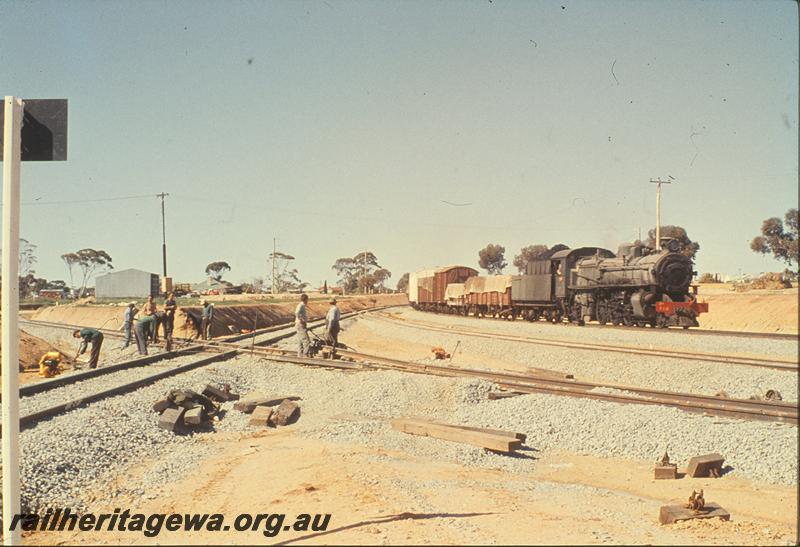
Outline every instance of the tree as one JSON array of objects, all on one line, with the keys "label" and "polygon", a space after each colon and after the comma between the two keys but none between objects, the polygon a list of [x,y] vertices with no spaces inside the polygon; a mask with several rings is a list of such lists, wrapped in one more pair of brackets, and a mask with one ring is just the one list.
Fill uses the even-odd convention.
[{"label": "tree", "polygon": [[216,261],[208,264],[205,269],[205,273],[212,278],[218,282],[220,282],[224,273],[228,272],[232,269],[227,262],[223,261]]},{"label": "tree", "polygon": [[797,209],[792,208],[786,212],[784,222],[776,217],[769,218],[763,221],[761,231],[762,235],[755,237],[751,242],[750,247],[755,252],[763,254],[772,254],[776,260],[784,261],[791,268],[793,263],[800,263],[800,255],[798,249],[798,226],[800,222],[800,215]]},{"label": "tree", "polygon": [[507,265],[504,257],[505,247],[497,244],[488,244],[485,248],[479,251],[479,266],[491,274],[500,274]]},{"label": "tree", "polygon": [[65,281],[61,280],[51,280],[53,281],[48,281],[46,286],[44,287],[45,289],[62,290],[66,288],[66,285]]},{"label": "tree", "polygon": [[385,282],[391,277],[391,273],[388,269],[382,268],[378,268],[367,277],[371,282],[369,288],[374,290],[376,289],[380,292],[385,292]]},{"label": "tree", "polygon": [[20,238],[19,243],[19,276],[24,277],[35,273],[33,267],[38,260],[34,253],[37,246],[32,244],[25,239]]},{"label": "tree", "polygon": [[32,273],[28,273],[24,277],[20,277],[19,288],[20,298],[27,298],[32,294],[44,289],[48,286],[47,280],[43,278],[38,278]]},{"label": "tree", "polygon": [[75,253],[67,253],[60,256],[65,263],[68,269],[70,281],[70,288],[73,295],[74,295],[75,290],[73,275],[73,268],[80,263],[80,257]]},{"label": "tree", "polygon": [[[661,237],[664,238],[666,237],[676,239],[680,244],[680,252],[690,258],[694,259],[696,254],[700,250],[700,245],[689,238],[685,229],[679,226],[668,225],[666,226],[661,226]],[[648,231],[648,239],[646,243],[649,247],[656,248],[656,229],[653,228]]]},{"label": "tree", "polygon": [[388,271],[381,267],[375,254],[370,251],[363,251],[351,258],[347,257],[337,259],[332,268],[338,275],[338,285],[348,292],[353,292],[359,289],[365,293],[374,291],[377,286],[383,289],[383,284],[392,274]]},{"label": "tree", "polygon": [[406,271],[398,281],[396,288],[397,292],[407,292],[409,284],[409,278],[410,274]]},{"label": "tree", "polygon": [[78,258],[77,264],[81,271],[82,277],[81,287],[79,293],[79,297],[82,297],[89,281],[93,276],[111,269],[113,270],[112,259],[108,253],[103,250],[98,250],[88,248],[77,251],[75,254]]},{"label": "tree", "polygon": [[525,273],[525,270],[528,263],[540,259],[545,258],[549,249],[546,245],[538,244],[523,247],[519,254],[514,257],[513,264],[518,270],[520,274]]},{"label": "tree", "polygon": [[297,269],[290,269],[292,270],[287,270],[281,274],[277,281],[278,283],[277,288],[278,292],[288,292],[300,290],[301,291],[307,287],[310,284],[301,280]]},{"label": "tree", "polygon": [[550,248],[547,253],[546,258],[549,258],[554,254],[560,251],[569,249],[569,246],[559,243]]},{"label": "tree", "polygon": [[570,248],[563,244],[557,244],[550,248],[543,244],[535,244],[524,247],[520,250],[520,254],[516,255],[512,264],[518,269],[519,274],[524,274],[528,263],[537,260],[549,259],[552,255],[561,250]]},{"label": "tree", "polygon": [[296,258],[289,254],[281,252],[269,253],[269,258],[275,261],[275,277],[272,281],[275,288],[275,292],[281,293],[296,290],[302,290],[309,285],[300,279],[297,269],[288,269],[291,262]]}]

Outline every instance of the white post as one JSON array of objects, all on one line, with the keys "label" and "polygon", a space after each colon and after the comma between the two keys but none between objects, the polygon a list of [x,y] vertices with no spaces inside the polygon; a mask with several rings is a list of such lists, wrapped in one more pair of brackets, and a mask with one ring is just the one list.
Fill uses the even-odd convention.
[{"label": "white post", "polygon": [[19,438],[19,359],[18,313],[19,297],[18,259],[19,254],[20,175],[21,155],[21,129],[23,114],[23,100],[7,95],[4,102],[5,114],[3,172],[2,293],[2,461],[3,541],[5,545],[21,545],[21,537],[19,528],[12,532],[8,528],[15,514],[20,513]]}]

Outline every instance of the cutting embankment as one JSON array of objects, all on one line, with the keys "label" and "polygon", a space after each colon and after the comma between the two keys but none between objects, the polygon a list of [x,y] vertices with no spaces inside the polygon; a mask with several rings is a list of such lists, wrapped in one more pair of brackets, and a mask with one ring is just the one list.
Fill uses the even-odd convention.
[{"label": "cutting embankment", "polygon": [[[277,303],[244,305],[215,305],[211,336],[220,336],[242,331],[258,329],[293,321],[297,300]],[[30,319],[36,320],[116,330],[121,330],[125,308],[124,305],[94,305],[72,306],[51,306],[37,310]],[[339,310],[343,313],[354,312],[376,307],[407,304],[408,300],[406,294],[382,294],[366,296],[337,297]],[[179,307],[175,327],[175,336],[188,338],[196,335],[199,329],[201,310],[200,306]],[[310,320],[323,318],[329,307],[326,299],[309,301],[307,308]]]},{"label": "cutting embankment", "polygon": [[699,319],[702,329],[774,333],[798,334],[798,288],[779,290],[755,290],[744,292],[734,292],[728,288],[719,288],[712,286],[700,285],[700,300],[709,303],[709,312],[701,315]]}]

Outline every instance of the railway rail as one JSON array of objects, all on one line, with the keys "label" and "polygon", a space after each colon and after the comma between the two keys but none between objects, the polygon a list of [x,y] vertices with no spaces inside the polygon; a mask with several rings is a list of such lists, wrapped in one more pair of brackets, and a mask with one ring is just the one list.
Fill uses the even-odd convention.
[{"label": "railway rail", "polygon": [[[592,322],[579,326],[571,323],[561,322],[554,322],[543,320],[538,320],[533,323],[545,325],[562,326],[584,329],[599,329],[626,330],[640,332],[645,331],[649,334],[680,333],[691,336],[721,336],[741,338],[751,338],[794,341],[800,340],[800,334],[744,331],[717,330],[697,328],[686,329],[677,327],[666,327],[662,328],[619,325],[602,325],[598,323]],[[496,316],[481,316],[480,319],[510,321],[510,317],[506,315]],[[437,315],[449,315],[443,313],[435,312],[425,312]],[[458,315],[458,317],[475,318],[472,316]],[[520,318],[519,321],[530,322]]]},{"label": "railway rail", "polygon": [[[271,347],[256,346],[245,350],[275,361],[329,368],[364,369],[389,369],[413,373],[453,377],[481,378],[490,381],[505,389],[511,394],[541,393],[579,397],[625,403],[658,405],[675,407],[686,411],[751,420],[777,421],[793,424],[798,424],[798,405],[790,402],[724,398],[694,394],[664,391],[613,384],[588,382],[571,379],[557,378],[545,372],[531,375],[409,362],[350,350],[337,349],[337,355],[349,361],[296,357],[292,351]],[[231,343],[220,342],[213,344],[221,350],[230,349]],[[595,390],[613,390],[619,393]]]},{"label": "railway rail", "polygon": [[[161,353],[110,366],[76,373],[22,387],[19,394],[26,396],[94,377],[137,366],[143,366],[182,355],[198,353],[198,360],[124,384],[22,416],[20,421],[21,429],[32,427],[38,422],[94,401],[132,391],[150,383],[206,365],[228,359],[242,353],[259,354],[274,361],[319,367],[349,370],[389,369],[412,373],[452,377],[480,378],[495,383],[510,395],[529,393],[538,393],[595,399],[621,403],[671,406],[685,411],[750,420],[777,421],[792,424],[798,424],[798,405],[794,403],[735,399],[662,391],[619,385],[588,382],[554,377],[546,372],[526,374],[451,367],[432,364],[420,364],[347,350],[336,350],[342,359],[337,360],[297,357],[294,352],[269,346],[294,335],[294,324],[282,324],[243,335],[237,335],[209,341],[182,340],[189,346],[169,353]],[[35,324],[72,330],[77,326],[31,321]],[[309,322],[310,329],[322,325],[323,320]],[[515,341],[529,341],[523,337],[505,337]],[[122,337],[118,331],[108,331],[113,337]],[[366,312],[362,311],[342,316],[351,317]],[[438,329],[446,332],[460,333],[453,329]],[[483,333],[465,332],[470,335]]]},{"label": "railway rail", "polygon": [[486,332],[465,327],[452,328],[421,321],[397,317],[392,315],[379,313],[374,317],[380,320],[408,325],[428,330],[484,338],[577,349],[642,355],[671,358],[704,362],[767,368],[792,372],[798,372],[798,364],[796,360],[773,358],[748,357],[725,354],[717,354],[661,348],[648,348],[584,342],[569,340],[520,336]]},{"label": "railway rail", "polygon": [[[173,342],[181,347],[170,352],[163,352],[107,366],[62,375],[52,379],[20,386],[20,396],[25,397],[46,392],[61,387],[98,377],[137,367],[143,367],[178,357],[198,353],[198,359],[182,365],[162,371],[91,394],[83,396],[20,416],[20,429],[31,428],[39,422],[95,401],[129,392],[168,377],[173,376],[210,364],[231,358],[257,344],[273,344],[295,334],[294,323],[286,323],[268,327],[244,334],[237,334],[220,338],[228,347],[223,349],[212,343],[194,339],[174,339]],[[77,325],[31,320],[20,319],[20,324],[62,329],[70,331],[83,328]],[[119,339],[125,336],[118,331],[107,329],[99,329],[106,336]],[[343,314],[342,319],[385,308],[381,307]],[[309,321],[309,327],[314,328],[324,324],[324,319]],[[348,368],[343,363],[339,368]]]}]

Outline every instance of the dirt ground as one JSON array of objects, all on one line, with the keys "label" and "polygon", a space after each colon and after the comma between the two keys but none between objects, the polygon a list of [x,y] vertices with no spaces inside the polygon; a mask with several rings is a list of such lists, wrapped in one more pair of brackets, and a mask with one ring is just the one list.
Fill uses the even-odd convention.
[{"label": "dirt ground", "polygon": [[[763,484],[734,478],[655,481],[652,477],[653,462],[628,459],[613,459],[554,452],[532,456],[540,459],[533,473],[521,474],[444,462],[405,453],[309,439],[297,435],[291,426],[283,429],[214,435],[211,440],[222,452],[196,463],[197,473],[168,486],[156,499],[117,499],[113,506],[93,508],[96,513],[120,507],[143,513],[223,513],[229,520],[242,513],[286,513],[288,523],[299,513],[332,515],[327,532],[282,531],[277,537],[265,537],[261,531],[166,532],[152,539],[135,532],[35,533],[27,541],[44,544],[266,544],[665,544],[784,545],[797,543],[798,487]],[[710,290],[704,296],[720,314],[726,309],[746,312],[747,322],[703,317],[708,328],[786,332],[787,319],[794,310],[796,332],[797,291],[774,294],[731,293]],[[732,521],[694,521],[661,527],[658,522],[659,507],[668,503],[682,503],[694,489],[705,489],[706,499],[720,504],[732,514]],[[361,351],[407,359],[429,358],[430,346],[378,340],[359,324],[346,327],[340,340]],[[510,360],[458,353],[452,365],[520,371],[525,367]],[[149,468],[146,463],[128,473],[132,478]],[[777,313],[776,303],[786,304]]]},{"label": "dirt ground", "polygon": [[19,359],[21,367],[25,369],[20,371],[20,382],[25,383],[39,378],[38,373],[39,360],[43,354],[56,349],[46,341],[20,330],[19,347]]},{"label": "dirt ground", "polygon": [[[504,470],[477,468],[394,451],[308,439],[295,434],[292,428],[215,435],[209,442],[218,443],[221,453],[196,463],[197,473],[166,487],[156,499],[118,499],[113,507],[95,507],[95,513],[121,507],[145,513],[223,513],[229,520],[242,513],[285,513],[288,521],[300,513],[331,514],[330,528],[323,533],[285,531],[269,539],[261,531],[162,533],[155,539],[136,533],[98,533],[36,534],[30,540],[44,544],[226,544],[280,543],[285,544],[685,544],[777,545],[792,544],[797,540],[797,488],[756,483],[736,478],[654,481],[651,461],[583,456],[565,452],[531,453],[540,460],[532,473],[519,474]],[[719,503],[732,514],[732,521],[695,521],[666,526],[657,523],[660,505],[683,502],[693,490],[703,488],[708,501]],[[341,340],[361,350],[405,359],[427,357],[429,346],[379,340],[357,324],[343,330]],[[454,361],[461,365],[520,371],[513,362],[459,353]],[[133,478],[147,469],[145,464],[129,473]]]},{"label": "dirt ground", "polygon": [[709,303],[709,312],[701,315],[699,321],[702,329],[798,334],[798,288],[779,290],[753,290],[745,292],[734,292],[731,285],[723,284],[700,284],[699,289],[699,300]]},{"label": "dirt ground", "polygon": [[[230,335],[229,325],[237,332],[241,329],[263,328],[272,325],[293,321],[295,307],[299,301],[296,296],[293,301],[270,304],[232,305],[216,304],[214,322],[212,326],[212,336]],[[109,305],[72,305],[52,306],[39,309],[32,315],[31,319],[115,330],[121,330],[126,305]],[[407,304],[406,294],[387,294],[382,295],[337,297],[341,312],[346,313],[378,306]],[[200,307],[196,306],[180,307],[176,316],[175,337],[190,337],[196,334],[196,328],[190,318],[194,318],[199,322]],[[329,306],[326,300],[309,302],[308,307],[309,320],[323,317]]]},{"label": "dirt ground", "polygon": [[[331,514],[330,527],[323,533],[284,531],[274,538],[264,538],[262,531],[224,532],[161,533],[157,538],[147,538],[137,533],[110,532],[37,534],[29,539],[40,544],[255,544],[262,543],[347,544],[696,544],[773,545],[795,540],[796,488],[754,485],[744,480],[684,479],[673,481],[653,481],[651,462],[605,459],[567,454],[550,454],[542,458],[534,473],[523,475],[427,460],[406,454],[308,440],[295,436],[290,428],[270,430],[220,440],[225,454],[197,463],[198,473],[169,487],[166,495],[147,502],[119,499],[114,507],[96,508],[97,512],[121,506],[142,513],[175,512],[221,513],[231,519],[241,513],[286,513],[288,522],[297,513]],[[659,526],[658,511],[662,503],[681,503],[693,489],[704,488],[707,498],[724,506],[733,516],[732,521],[696,522]]]}]

